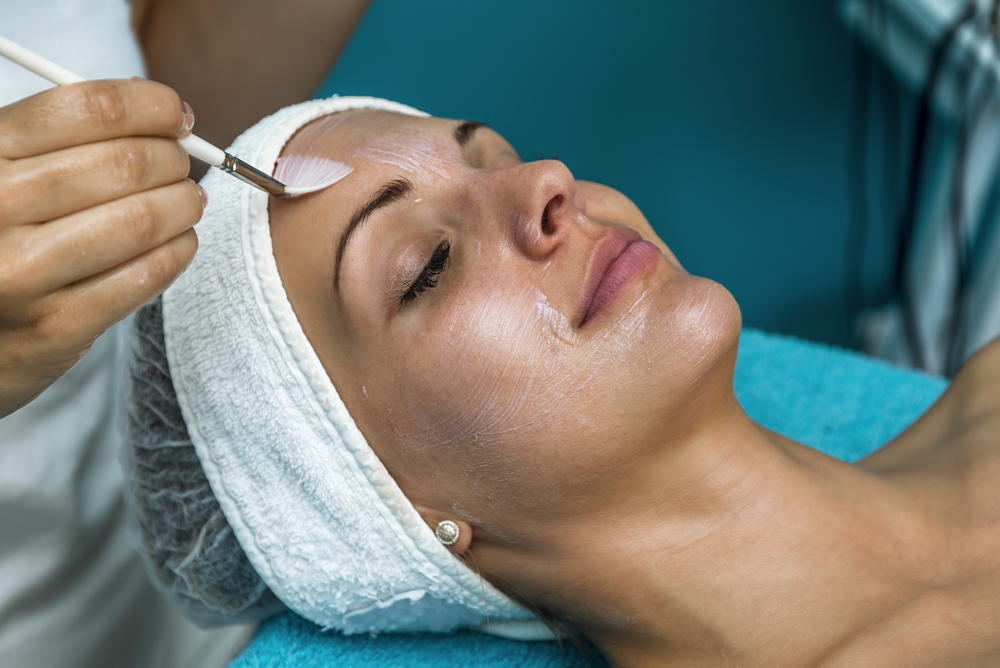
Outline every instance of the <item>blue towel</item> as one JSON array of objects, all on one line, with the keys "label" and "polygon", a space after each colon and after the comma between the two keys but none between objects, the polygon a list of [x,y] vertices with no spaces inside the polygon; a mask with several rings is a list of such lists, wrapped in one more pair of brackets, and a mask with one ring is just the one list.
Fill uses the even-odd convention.
[{"label": "blue towel", "polygon": [[[735,377],[736,394],[750,416],[765,426],[844,460],[854,461],[877,449],[920,416],[938,397],[948,384],[940,378],[899,368],[844,350],[744,329]],[[581,668],[586,665],[570,644],[559,647],[552,642],[524,643],[494,638],[480,634],[351,636],[319,632],[317,627],[289,612],[264,622],[245,651],[231,664],[230,668],[442,668],[459,665],[498,668]],[[594,667],[607,665],[595,654]]]}]

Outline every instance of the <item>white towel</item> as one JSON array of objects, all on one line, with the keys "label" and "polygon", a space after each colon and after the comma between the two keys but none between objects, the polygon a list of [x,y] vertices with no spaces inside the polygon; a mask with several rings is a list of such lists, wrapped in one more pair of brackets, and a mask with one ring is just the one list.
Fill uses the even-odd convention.
[{"label": "white towel", "polygon": [[[322,626],[347,632],[438,631],[484,626],[488,615],[493,632],[525,639],[552,638],[548,631],[532,614],[486,583],[441,545],[374,454],[348,412],[295,317],[280,280],[272,251],[268,222],[268,196],[216,170],[203,180],[211,201],[198,228],[200,248],[189,270],[163,295],[164,332],[172,380],[191,437],[214,492],[248,558],[270,588],[292,610]],[[312,120],[344,109],[367,107],[414,115],[425,115],[407,106],[372,98],[335,97],[290,107],[262,121],[238,138],[229,151],[268,173],[295,130]]]}]

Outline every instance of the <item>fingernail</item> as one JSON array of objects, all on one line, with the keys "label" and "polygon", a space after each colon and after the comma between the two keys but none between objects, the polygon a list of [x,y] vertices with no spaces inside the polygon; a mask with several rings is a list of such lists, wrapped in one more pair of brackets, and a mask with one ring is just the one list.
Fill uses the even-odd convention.
[{"label": "fingernail", "polygon": [[203,202],[203,208],[207,207],[209,202],[209,197],[207,191],[200,184],[196,184],[196,188],[198,189],[200,195]]},{"label": "fingernail", "polygon": [[130,80],[135,81],[139,80],[143,81],[147,80],[143,77],[139,76],[134,76],[130,78]]},{"label": "fingernail", "polygon": [[184,112],[185,116],[184,121],[184,125],[182,131],[182,137],[185,137],[191,133],[195,123],[195,116],[192,107],[187,102],[183,102]]}]

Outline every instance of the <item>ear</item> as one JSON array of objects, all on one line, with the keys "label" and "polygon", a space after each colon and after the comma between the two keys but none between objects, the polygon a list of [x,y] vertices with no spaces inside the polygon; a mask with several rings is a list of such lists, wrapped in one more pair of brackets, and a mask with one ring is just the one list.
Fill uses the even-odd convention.
[{"label": "ear", "polygon": [[447,515],[426,506],[414,504],[414,506],[431,529],[432,531],[436,530],[439,523],[446,520],[454,522],[459,528],[459,536],[458,541],[447,547],[455,556],[460,556],[466,552],[469,548],[473,539],[473,528],[469,523],[459,518],[453,514]]}]

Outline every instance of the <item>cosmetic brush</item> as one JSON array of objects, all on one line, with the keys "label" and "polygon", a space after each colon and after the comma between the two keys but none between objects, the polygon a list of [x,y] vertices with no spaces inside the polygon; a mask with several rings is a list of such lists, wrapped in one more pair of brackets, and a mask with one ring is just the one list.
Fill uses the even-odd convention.
[{"label": "cosmetic brush", "polygon": [[[275,197],[285,197],[301,195],[321,190],[334,184],[349,174],[352,168],[339,162],[320,157],[314,158],[309,170],[300,170],[297,175],[304,181],[287,185],[204,140],[192,134],[178,141],[189,155],[221,170]],[[0,55],[55,84],[60,85],[86,81],[83,78],[0,36]]]}]

